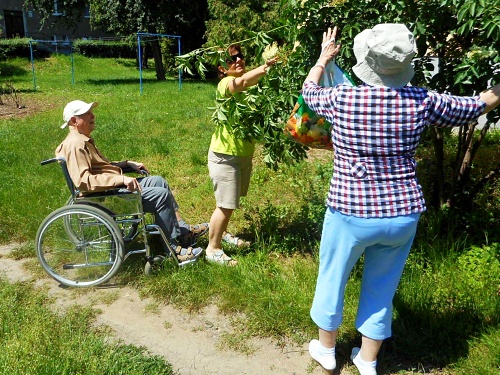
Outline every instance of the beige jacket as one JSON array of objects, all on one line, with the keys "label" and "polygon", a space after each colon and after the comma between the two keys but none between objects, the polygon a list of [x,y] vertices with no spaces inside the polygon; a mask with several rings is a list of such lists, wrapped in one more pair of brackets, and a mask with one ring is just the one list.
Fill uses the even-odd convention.
[{"label": "beige jacket", "polygon": [[70,129],[69,133],[65,139],[57,148],[55,152],[57,156],[61,156],[66,159],[68,170],[71,178],[76,187],[82,192],[97,192],[124,185],[124,177],[120,168],[112,163],[101,154],[95,146],[93,139],[79,133],[74,129]]}]

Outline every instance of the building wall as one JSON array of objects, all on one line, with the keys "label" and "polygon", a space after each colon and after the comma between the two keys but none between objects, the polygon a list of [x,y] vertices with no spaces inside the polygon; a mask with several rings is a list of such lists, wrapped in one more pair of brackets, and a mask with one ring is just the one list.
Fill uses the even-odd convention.
[{"label": "building wall", "polygon": [[[0,3],[0,14],[2,18],[0,22],[1,33],[0,37],[3,38],[18,36],[27,37],[37,40],[47,40],[66,41],[84,38],[93,39],[112,37],[113,35],[101,30],[92,30],[90,26],[90,18],[88,15],[83,17],[81,21],[76,28],[69,29],[62,23],[58,23],[54,26],[50,25],[57,17],[64,17],[60,13],[55,15],[46,22],[46,26],[40,27],[40,14],[32,8],[24,9],[24,0],[2,0]],[[16,33],[18,35],[13,35],[7,31],[20,28],[23,28],[22,32]],[[18,24],[22,22],[22,25]]]}]

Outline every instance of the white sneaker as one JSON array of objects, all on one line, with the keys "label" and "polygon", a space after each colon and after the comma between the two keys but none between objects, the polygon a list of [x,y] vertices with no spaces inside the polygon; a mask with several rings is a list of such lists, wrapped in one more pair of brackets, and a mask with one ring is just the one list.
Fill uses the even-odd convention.
[{"label": "white sneaker", "polygon": [[376,368],[368,367],[363,366],[360,362],[361,358],[362,357],[358,356],[360,349],[359,347],[354,347],[352,350],[350,358],[356,366],[358,370],[361,375],[377,375]]},{"label": "white sneaker", "polygon": [[309,346],[309,352],[311,357],[322,366],[325,370],[329,370],[330,371],[335,369],[336,367],[336,363],[335,356],[331,356],[323,355],[319,353],[319,348],[320,344],[319,340],[314,339],[310,341]]}]

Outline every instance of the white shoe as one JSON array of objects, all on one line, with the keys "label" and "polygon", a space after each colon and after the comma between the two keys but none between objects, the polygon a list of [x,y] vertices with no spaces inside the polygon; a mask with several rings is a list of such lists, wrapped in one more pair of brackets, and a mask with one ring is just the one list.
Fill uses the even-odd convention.
[{"label": "white shoe", "polygon": [[366,367],[362,365],[359,361],[361,360],[361,357],[357,355],[361,352],[359,347],[354,347],[352,350],[350,358],[356,366],[361,375],[377,375],[376,368]]},{"label": "white shoe", "polygon": [[322,366],[325,370],[329,370],[330,371],[335,369],[336,367],[336,363],[335,356],[331,356],[323,355],[319,353],[319,346],[321,345],[319,341],[315,339],[314,339],[310,341],[309,346],[309,352],[311,357]]}]

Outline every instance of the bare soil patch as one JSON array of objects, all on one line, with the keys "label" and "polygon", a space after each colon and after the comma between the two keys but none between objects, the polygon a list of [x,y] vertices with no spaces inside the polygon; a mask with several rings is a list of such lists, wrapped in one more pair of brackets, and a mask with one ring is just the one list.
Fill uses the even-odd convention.
[{"label": "bare soil patch", "polygon": [[0,95],[0,119],[21,118],[40,112],[46,108],[46,103],[31,97],[27,97],[26,95],[17,93],[15,97],[14,94],[9,94],[5,93],[2,95]]},{"label": "bare soil patch", "polygon": [[[255,338],[242,342],[240,348],[227,348],[227,345],[221,345],[225,336],[232,333],[230,318],[220,314],[215,306],[208,307],[201,313],[192,315],[168,305],[146,298],[141,298],[136,289],[126,286],[83,290],[62,288],[58,283],[47,276],[41,277],[30,272],[25,264],[37,262],[33,259],[14,260],[8,256],[16,244],[0,246],[0,276],[6,277],[12,282],[30,282],[54,298],[57,308],[63,309],[73,304],[90,305],[99,311],[96,324],[111,327],[112,334],[109,339],[119,340],[125,343],[145,347],[152,355],[160,355],[170,362],[178,375],[211,374],[227,375],[242,374],[255,375],[259,374],[290,375],[325,374],[310,358],[307,349],[307,342],[300,346],[289,345],[281,347],[268,338]],[[251,348],[251,353],[241,353],[242,346]],[[350,374],[343,370],[339,374]]]}]

